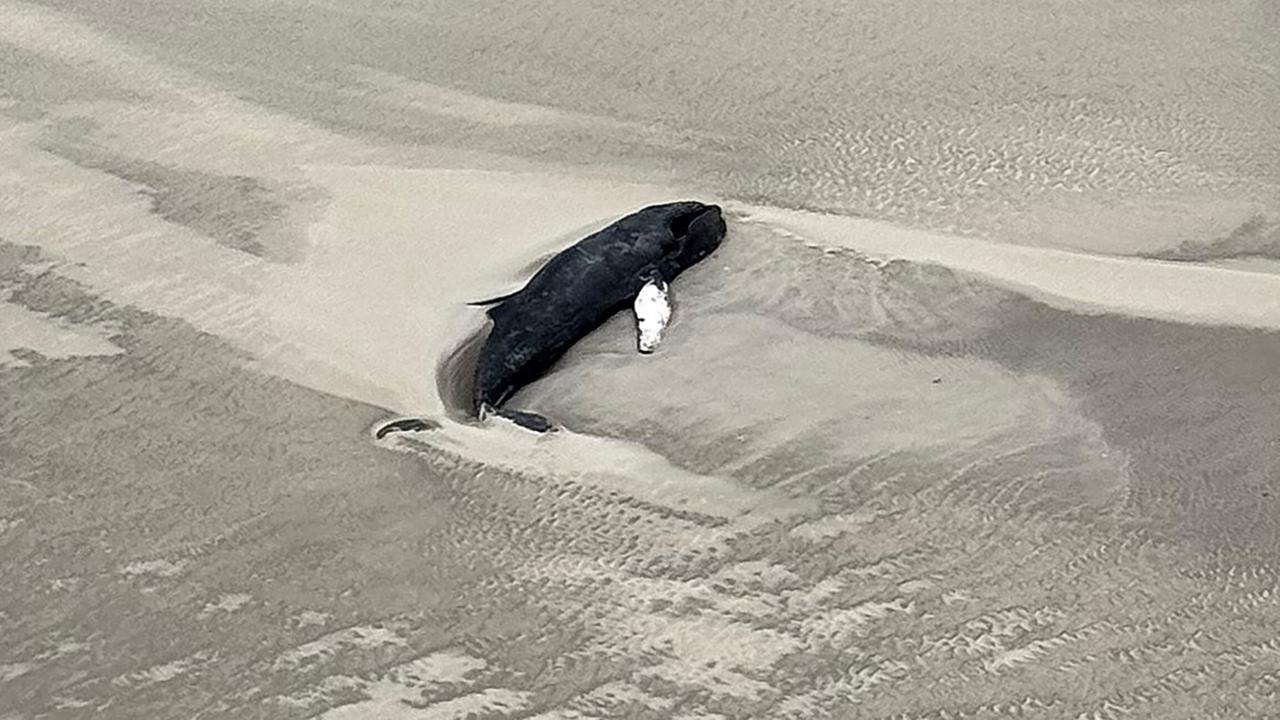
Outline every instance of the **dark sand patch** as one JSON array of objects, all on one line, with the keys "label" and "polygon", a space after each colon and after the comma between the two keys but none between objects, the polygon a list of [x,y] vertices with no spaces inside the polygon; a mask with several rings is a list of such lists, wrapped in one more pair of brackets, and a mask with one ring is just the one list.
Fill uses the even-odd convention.
[{"label": "dark sand patch", "polygon": [[66,103],[103,100],[136,101],[141,99],[137,94],[129,91],[99,74],[88,72],[69,62],[30,51],[0,40],[0,114],[21,121],[33,121],[46,117],[51,110]]},{"label": "dark sand patch", "polygon": [[0,274],[10,271],[25,265],[35,264],[43,256],[38,247],[29,245],[22,245],[9,242],[0,237]]},{"label": "dark sand patch", "polygon": [[[411,618],[395,630],[406,643],[376,646],[346,669],[355,673],[461,641],[469,630],[526,612],[490,583],[502,548],[479,549],[484,528],[444,495],[440,479],[448,464],[429,469],[420,461],[372,446],[366,429],[385,412],[245,370],[242,353],[182,323],[106,302],[54,274],[24,275],[10,270],[2,279],[14,302],[36,311],[83,321],[117,322],[125,354],[116,357],[52,361],[0,372],[6,400],[0,407],[0,455],[4,469],[0,492],[5,584],[0,590],[0,664],[31,667],[0,683],[7,710],[31,715],[68,710],[103,717],[168,717],[208,710],[243,717],[296,717],[302,712],[266,700],[325,677],[274,666],[278,655],[343,626],[390,624],[392,616]],[[249,595],[244,611],[210,615],[206,609],[224,595]],[[486,621],[471,617],[483,598]],[[296,618],[328,617],[315,627]]]},{"label": "dark sand patch", "polygon": [[102,171],[143,187],[139,191],[151,198],[152,211],[164,220],[190,229],[214,240],[222,246],[269,260],[286,260],[295,252],[284,230],[289,209],[289,193],[273,187],[261,179],[243,175],[221,175],[125,156],[95,144],[90,139],[95,128],[93,121],[82,118],[61,121],[50,136],[46,149],[83,167]]},{"label": "dark sand patch", "polygon": [[1223,238],[1207,241],[1187,241],[1167,250],[1140,255],[1152,259],[1183,262],[1208,262],[1216,260],[1227,260],[1257,258],[1280,260],[1280,220],[1257,213]]},{"label": "dark sand patch", "polygon": [[1107,441],[1128,454],[1132,510],[1181,540],[1209,551],[1229,551],[1246,563],[1269,562],[1280,547],[1280,449],[1275,430],[1280,427],[1280,380],[1274,373],[1280,365],[1280,333],[1176,324],[1106,315],[1097,317],[1074,315],[1029,303],[976,345],[981,352],[1016,370],[1041,372],[1061,379],[1082,402],[1085,412],[1104,427]]}]

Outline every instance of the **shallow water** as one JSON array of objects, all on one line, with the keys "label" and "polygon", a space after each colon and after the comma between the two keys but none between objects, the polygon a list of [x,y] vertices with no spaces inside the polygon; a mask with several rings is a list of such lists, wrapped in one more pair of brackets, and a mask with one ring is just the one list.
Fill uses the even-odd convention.
[{"label": "shallow water", "polygon": [[[0,2],[0,638],[0,717],[895,717],[1267,717],[1280,702],[1277,592],[1280,314],[1274,269],[1280,179],[1277,14],[1271,3],[796,3],[771,9],[734,2],[626,7],[599,3],[55,2]],[[568,429],[546,437],[448,412],[482,313],[461,303],[510,291],[549,253],[637,206],[680,196],[724,203],[731,230],[720,251],[672,284],[673,319],[656,354],[636,354],[633,318],[622,312],[511,403],[549,415]],[[400,413],[433,417],[440,429],[374,441],[370,429]]]}]

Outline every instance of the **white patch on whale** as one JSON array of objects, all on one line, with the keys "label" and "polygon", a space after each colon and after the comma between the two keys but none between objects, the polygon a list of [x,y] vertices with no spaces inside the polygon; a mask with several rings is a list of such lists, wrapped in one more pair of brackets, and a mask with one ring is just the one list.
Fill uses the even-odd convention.
[{"label": "white patch on whale", "polygon": [[633,306],[637,322],[638,348],[641,353],[652,353],[661,342],[663,331],[671,318],[671,309],[669,298],[668,285],[660,279],[654,279],[644,285],[637,296]]}]

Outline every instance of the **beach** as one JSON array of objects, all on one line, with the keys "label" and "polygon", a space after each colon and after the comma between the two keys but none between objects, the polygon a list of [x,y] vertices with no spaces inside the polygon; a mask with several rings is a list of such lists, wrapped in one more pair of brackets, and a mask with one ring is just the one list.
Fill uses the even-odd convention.
[{"label": "beach", "polygon": [[[0,696],[0,717],[394,718],[1271,718],[1280,704],[1280,443],[1280,48],[1274,3],[802,3],[766,8],[722,0],[637,7],[574,1],[526,4],[319,0],[0,3]],[[688,198],[722,205],[729,229],[722,247],[671,285],[674,317],[656,354],[636,353],[634,318],[621,312],[509,402],[563,426],[547,436],[468,416],[453,396],[486,316],[466,303],[515,291],[551,254],[643,205]],[[381,422],[407,416],[431,419],[433,430],[373,438]]]}]

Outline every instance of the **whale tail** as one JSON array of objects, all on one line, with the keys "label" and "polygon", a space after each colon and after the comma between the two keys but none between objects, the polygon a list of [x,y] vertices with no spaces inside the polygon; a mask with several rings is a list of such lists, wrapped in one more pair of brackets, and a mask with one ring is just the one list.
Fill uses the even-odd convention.
[{"label": "whale tail", "polygon": [[410,417],[412,418],[404,418],[386,423],[378,428],[375,433],[375,439],[380,440],[394,432],[419,432],[438,429],[442,426],[436,421],[425,418]]},{"label": "whale tail", "polygon": [[482,403],[479,408],[478,413],[479,420],[483,420],[490,415],[501,417],[509,420],[519,426],[537,433],[543,433],[554,430],[555,426],[550,420],[543,416],[535,413],[497,408],[487,403]]}]

